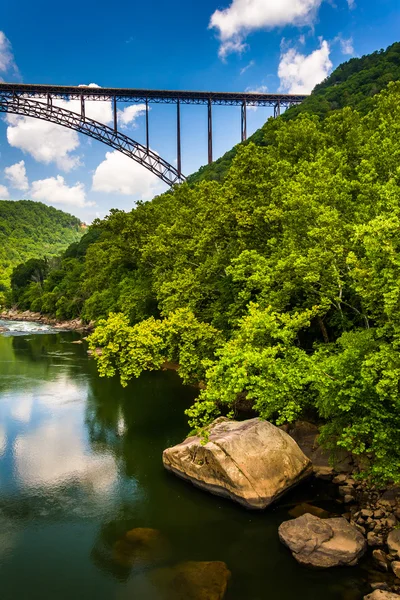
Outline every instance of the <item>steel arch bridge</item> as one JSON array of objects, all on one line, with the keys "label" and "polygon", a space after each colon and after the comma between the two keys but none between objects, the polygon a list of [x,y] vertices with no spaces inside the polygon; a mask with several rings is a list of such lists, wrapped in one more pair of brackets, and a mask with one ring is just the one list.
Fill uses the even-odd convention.
[{"label": "steel arch bridge", "polygon": [[[212,105],[241,106],[241,141],[247,140],[247,106],[268,106],[274,108],[274,117],[279,116],[282,107],[288,107],[302,102],[307,96],[303,95],[270,94],[262,93],[206,92],[155,90],[146,90],[119,88],[106,88],[86,86],[61,86],[6,83],[0,82],[0,112],[36,118],[66,127],[100,141],[131,158],[149,170],[170,186],[181,183],[187,178],[182,174],[181,161],[181,104],[207,105],[208,115],[208,164],[213,161],[212,144]],[[149,103],[158,103],[175,104],[177,111],[176,115],[177,135],[176,145],[177,153],[177,168],[149,148]],[[143,103],[145,107],[146,125],[146,145],[141,144],[118,130],[117,102]],[[85,116],[85,101],[111,101],[113,109],[113,128]],[[81,111],[77,113],[54,105],[53,100],[79,100]]]}]

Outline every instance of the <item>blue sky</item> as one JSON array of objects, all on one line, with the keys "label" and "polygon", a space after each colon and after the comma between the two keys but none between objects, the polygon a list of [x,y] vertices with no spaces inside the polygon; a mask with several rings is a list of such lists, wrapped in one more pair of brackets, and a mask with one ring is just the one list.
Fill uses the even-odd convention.
[{"label": "blue sky", "polygon": [[[145,3],[120,1],[112,3],[100,0],[67,6],[45,0],[34,3],[24,0],[14,4],[7,0],[2,5],[0,28],[0,77],[6,81],[76,85],[93,83],[102,86],[231,91],[255,90],[307,92],[344,60],[383,48],[398,40],[400,13],[398,0],[242,0],[204,0],[200,2],[149,0]],[[10,116],[0,122],[0,196],[13,199],[32,198],[71,212],[89,223],[95,216],[104,216],[112,206],[129,210],[139,198],[148,199],[165,189],[156,177],[132,161],[101,144],[61,127],[21,117]],[[182,109],[183,172],[188,175],[207,161],[206,107],[187,106]],[[175,107],[153,104],[150,113],[151,147],[172,163],[176,160]],[[214,107],[214,156],[218,157],[240,140],[239,108]],[[140,109],[126,114],[126,133],[139,141],[144,142],[144,118]],[[271,114],[269,109],[259,109],[248,113],[248,133],[258,128]],[[107,121],[110,117],[110,106],[94,107],[96,119]]]}]

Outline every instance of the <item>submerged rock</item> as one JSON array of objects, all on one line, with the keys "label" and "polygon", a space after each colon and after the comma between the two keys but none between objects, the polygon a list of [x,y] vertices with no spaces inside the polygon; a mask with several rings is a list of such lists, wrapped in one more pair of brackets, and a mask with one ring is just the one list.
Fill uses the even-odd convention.
[{"label": "submerged rock", "polygon": [[283,431],[270,423],[256,418],[240,422],[220,417],[210,425],[208,441],[203,446],[200,437],[194,436],[171,448],[166,449],[163,454],[163,461],[165,468],[210,492],[233,499],[249,508],[263,509],[303,479],[312,473],[312,464],[292,438]]},{"label": "submerged rock", "polygon": [[168,600],[222,600],[225,594],[229,578],[231,574],[224,562],[215,561],[213,562],[199,562],[191,561],[178,564],[175,567],[159,569],[153,572],[151,578],[160,594],[157,598]]},{"label": "submerged rock", "polygon": [[321,568],[325,568],[337,566],[354,566],[365,552],[367,545],[362,534],[342,517],[323,520],[310,514],[306,514],[298,518],[282,523],[279,528],[279,539],[288,546],[296,560],[301,564]]},{"label": "submerged rock", "polygon": [[289,511],[289,515],[295,518],[299,517],[305,514],[311,514],[322,519],[328,519],[331,515],[329,512],[319,507],[306,503],[302,503],[297,505]]},{"label": "submerged rock", "polygon": [[168,545],[162,534],[158,530],[149,528],[136,528],[127,532],[124,537],[116,542],[113,549],[113,558],[115,562],[124,567],[131,567],[138,563],[157,562],[165,558],[167,551]]}]

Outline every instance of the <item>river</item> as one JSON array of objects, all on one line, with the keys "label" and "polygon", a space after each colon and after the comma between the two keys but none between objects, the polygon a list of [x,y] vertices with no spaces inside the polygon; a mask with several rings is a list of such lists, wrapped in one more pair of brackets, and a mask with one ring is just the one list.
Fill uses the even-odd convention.
[{"label": "river", "polygon": [[[250,512],[233,502],[205,493],[162,469],[161,450],[182,440],[187,432],[184,410],[194,399],[196,390],[182,385],[175,372],[148,373],[123,389],[117,379],[107,380],[98,377],[94,362],[88,358],[85,345],[72,343],[80,338],[76,332],[53,332],[30,323],[14,324],[0,322],[12,331],[0,334],[0,596],[2,600],[69,600],[86,599],[107,600],[176,600],[166,594],[161,584],[154,585],[154,570],[163,566],[169,568],[182,561],[224,561],[232,574],[225,600],[360,600],[366,592],[362,582],[363,567],[322,571],[310,570],[299,566],[278,539],[277,529],[295,503],[307,500],[327,509],[332,505],[325,487],[308,482],[284,497],[278,505],[263,512]],[[156,528],[168,542],[168,553],[161,564],[145,562],[130,566],[120,561],[114,547],[127,531],[138,527]]]}]

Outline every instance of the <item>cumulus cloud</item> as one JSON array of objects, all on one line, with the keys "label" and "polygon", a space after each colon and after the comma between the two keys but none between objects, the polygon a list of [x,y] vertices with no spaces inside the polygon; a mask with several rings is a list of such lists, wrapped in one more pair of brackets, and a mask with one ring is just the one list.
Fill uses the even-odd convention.
[{"label": "cumulus cloud", "polygon": [[58,167],[64,171],[68,171],[80,165],[80,158],[72,154],[79,146],[79,140],[77,132],[64,128],[52,123],[29,117],[7,114],[6,121],[8,125],[7,130],[7,139],[10,145],[23,151],[29,154],[36,160],[45,164],[49,164],[54,161]]},{"label": "cumulus cloud", "polygon": [[62,204],[66,206],[82,207],[95,205],[93,204],[95,203],[86,201],[86,195],[84,186],[81,182],[77,182],[74,186],[68,186],[63,177],[59,175],[58,176],[40,180],[33,181],[30,194],[32,199],[50,204]]},{"label": "cumulus cloud", "polygon": [[[3,31],[0,31],[0,73],[13,75],[19,77],[19,72],[13,55],[11,43],[6,36]],[[2,81],[1,76],[0,81]]]},{"label": "cumulus cloud", "polygon": [[145,114],[146,110],[146,104],[137,104],[135,105],[130,105],[123,109],[118,111],[118,123],[123,127],[125,127],[132,124],[132,125],[136,126],[135,122],[137,118]]},{"label": "cumulus cloud", "polygon": [[92,189],[98,192],[115,193],[123,195],[129,195],[136,199],[148,200],[165,190],[165,185],[160,181],[158,177],[136,162],[117,151],[106,152],[104,161],[99,164],[93,176]]},{"label": "cumulus cloud", "polygon": [[269,29],[289,25],[302,26],[312,24],[323,0],[282,0],[278,2],[274,0],[233,0],[228,8],[221,10],[216,10],[211,16],[209,27],[217,30],[221,43],[219,54],[221,58],[225,58],[231,52],[242,52],[245,48],[243,41],[250,32],[260,29]]},{"label": "cumulus cloud", "polygon": [[10,195],[7,187],[3,185],[0,185],[0,199],[7,199],[11,196]]},{"label": "cumulus cloud", "polygon": [[248,45],[242,41],[241,37],[235,37],[234,39],[225,41],[221,44],[218,52],[218,56],[225,62],[227,55],[234,53],[241,54],[248,49]]},{"label": "cumulus cloud", "polygon": [[4,169],[5,177],[9,181],[11,186],[16,189],[23,191],[27,191],[29,188],[28,177],[27,179],[25,164],[24,160],[21,161]]},{"label": "cumulus cloud", "polygon": [[280,90],[288,93],[299,94],[305,94],[310,93],[315,86],[327,77],[331,70],[333,65],[330,59],[330,48],[328,42],[321,40],[320,48],[308,55],[304,55],[293,48],[289,49],[281,54],[278,70],[278,75],[280,79]]}]

